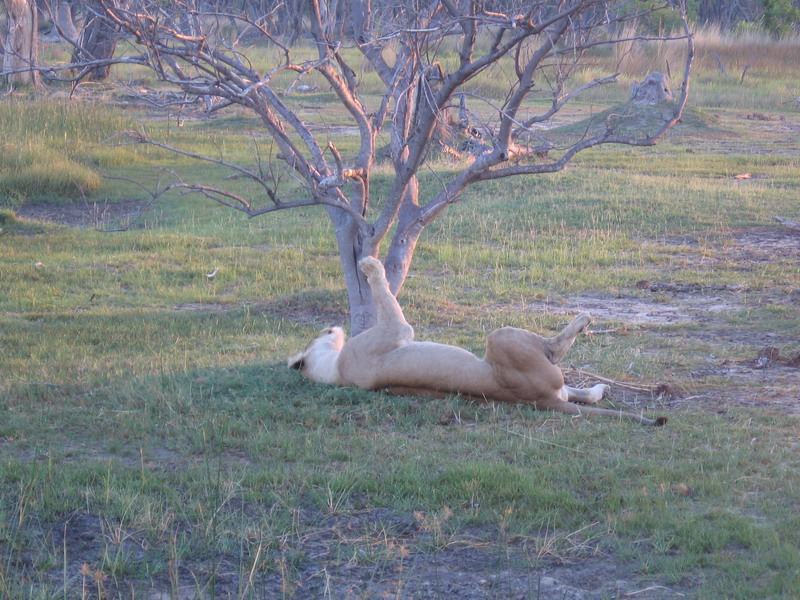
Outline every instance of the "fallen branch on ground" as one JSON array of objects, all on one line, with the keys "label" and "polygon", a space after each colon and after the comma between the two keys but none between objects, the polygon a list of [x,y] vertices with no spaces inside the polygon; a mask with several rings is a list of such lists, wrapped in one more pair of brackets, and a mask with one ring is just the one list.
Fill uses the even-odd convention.
[{"label": "fallen branch on ground", "polygon": [[573,367],[564,370],[565,374],[572,374],[578,376],[591,378],[600,382],[615,386],[632,391],[651,394],[656,396],[679,397],[680,395],[674,387],[665,383],[647,384],[643,384],[619,381],[582,370]]},{"label": "fallen branch on ground", "polygon": [[798,231],[800,231],[800,222],[784,218],[778,216],[774,216],[774,220],[778,222],[785,227]]}]

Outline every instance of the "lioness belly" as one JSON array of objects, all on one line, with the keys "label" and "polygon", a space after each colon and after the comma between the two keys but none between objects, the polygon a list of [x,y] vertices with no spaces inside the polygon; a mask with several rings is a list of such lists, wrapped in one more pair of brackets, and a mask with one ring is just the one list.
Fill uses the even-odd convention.
[{"label": "lioness belly", "polygon": [[495,395],[499,392],[490,366],[469,351],[453,346],[429,342],[414,342],[396,349],[382,357],[375,377],[373,389],[382,388],[405,389],[407,394],[413,390],[416,396],[427,392],[432,394],[441,393],[459,393],[481,398]]}]

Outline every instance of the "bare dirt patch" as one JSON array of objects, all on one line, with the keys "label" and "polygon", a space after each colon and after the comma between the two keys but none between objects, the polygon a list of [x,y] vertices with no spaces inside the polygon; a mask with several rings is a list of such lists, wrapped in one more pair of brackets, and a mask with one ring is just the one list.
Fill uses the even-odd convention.
[{"label": "bare dirt patch", "polygon": [[725,298],[721,296],[707,294],[700,288],[697,293],[685,298],[675,297],[662,301],[658,301],[651,298],[632,296],[610,296],[585,294],[572,296],[565,303],[535,302],[527,305],[524,310],[569,315],[578,312],[588,312],[593,316],[597,327],[602,327],[609,323],[621,323],[627,325],[672,325],[692,322],[702,315],[733,310],[737,308],[734,298]]},{"label": "bare dirt patch", "polygon": [[[675,283],[670,270],[674,271],[677,280],[688,267],[697,272],[736,268],[744,273],[783,263],[789,268],[800,263],[800,232],[777,226],[773,229],[748,230],[736,233],[719,244],[712,253],[702,251],[700,242],[686,237],[647,243],[674,245],[679,250],[672,254],[671,266],[653,272],[662,278],[632,283],[631,288],[614,294],[585,294],[527,304],[516,310],[562,314],[567,317],[581,311],[589,312],[594,318],[593,330],[613,333],[618,330],[647,329],[650,335],[708,347],[706,353],[698,356],[690,372],[680,375],[704,391],[671,398],[679,402],[690,402],[714,412],[725,412],[740,406],[752,407],[784,413],[800,414],[800,342],[795,331],[782,330],[764,317],[764,307],[792,311],[800,304],[800,289],[788,286],[765,289],[750,289],[740,284],[710,284],[695,282]],[[648,395],[615,390],[614,397],[630,405],[655,405]]]},{"label": "bare dirt patch", "polygon": [[53,223],[75,227],[92,227],[100,229],[115,228],[127,228],[136,220],[149,205],[149,201],[133,200],[110,202],[53,203],[41,203],[25,204],[15,209],[15,213],[21,218],[36,221]]},{"label": "bare dirt patch", "polygon": [[[755,303],[767,301],[795,303],[800,300],[800,289],[779,290],[775,292],[764,290],[751,290],[740,284],[707,284],[699,282],[676,283],[670,280],[639,280],[630,294],[606,295],[579,295],[570,297],[564,302],[547,302],[532,304],[528,308],[560,312],[589,311],[600,321],[617,321],[629,324],[660,325],[703,323],[717,315],[743,310]],[[685,271],[689,268],[711,272],[723,266],[734,264],[743,272],[759,269],[763,265],[781,261],[791,264],[800,262],[800,233],[787,229],[744,230],[721,244],[712,255],[699,251],[699,241],[688,238],[680,238],[658,241],[681,247],[680,251],[672,254],[671,265],[657,270],[654,274]]]}]

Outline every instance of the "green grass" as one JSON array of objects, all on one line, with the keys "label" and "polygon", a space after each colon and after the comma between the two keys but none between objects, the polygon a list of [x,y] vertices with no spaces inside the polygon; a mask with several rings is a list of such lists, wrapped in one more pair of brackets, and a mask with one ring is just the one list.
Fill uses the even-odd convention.
[{"label": "green grass", "polygon": [[65,96],[62,100],[38,100],[31,98],[12,98],[0,104],[0,128],[3,132],[3,139],[0,145],[0,205],[14,206],[26,201],[40,201],[61,202],[93,196],[103,187],[99,170],[137,162],[135,153],[126,148],[109,148],[108,138],[131,127],[132,120],[123,114],[100,105],[72,101]]},{"label": "green grass", "polygon": [[[657,308],[687,299],[668,286],[697,285],[735,307],[685,325],[599,320],[599,334],[580,339],[568,358],[570,365],[628,382],[665,382],[683,391],[676,403],[614,388],[617,406],[628,400],[670,418],[668,425],[655,431],[618,422],[572,420],[522,407],[403,397],[310,384],[282,362],[324,326],[346,322],[346,302],[330,228],[322,210],[305,209],[254,220],[199,200],[163,198],[143,216],[139,228],[114,234],[26,221],[6,207],[0,215],[0,598],[227,597],[344,597],[352,580],[398,596],[426,564],[464,556],[498,579],[486,597],[507,597],[504,577],[531,578],[530,598],[542,576],[569,565],[618,565],[631,591],[657,585],[696,598],[793,598],[800,595],[800,462],[797,451],[796,368],[751,369],[759,348],[775,344],[786,357],[800,352],[797,249],[786,234],[786,252],[741,242],[747,235],[776,234],[775,214],[797,220],[798,146],[779,126],[797,122],[795,115],[773,105],[772,121],[747,121],[742,111],[766,110],[728,81],[727,96],[709,128],[678,130],[655,148],[611,147],[585,153],[563,174],[477,186],[425,232],[401,300],[421,339],[431,337],[480,351],[487,332],[503,323],[554,332],[575,298],[640,301]],[[88,133],[78,163],[154,181],[156,164],[224,184],[224,174],[150,149],[100,149],[107,128],[128,127],[131,115],[97,106],[99,127],[50,123],[36,106],[33,102],[10,127],[20,148],[44,131],[55,131],[47,143]],[[251,119],[235,114],[168,130],[164,120],[145,119],[145,126],[179,144],[244,160],[252,150]],[[102,198],[131,199],[132,187],[105,181]],[[698,99],[717,93],[700,77]],[[667,286],[659,293],[638,285],[643,279]],[[424,174],[422,190],[435,189],[436,177]],[[444,583],[431,594],[447,597]]]}]

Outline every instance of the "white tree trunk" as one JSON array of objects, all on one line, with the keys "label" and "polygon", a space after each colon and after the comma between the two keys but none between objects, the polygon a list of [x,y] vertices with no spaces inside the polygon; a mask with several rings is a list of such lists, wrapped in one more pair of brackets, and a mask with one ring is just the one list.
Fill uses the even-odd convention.
[{"label": "white tree trunk", "polygon": [[36,66],[38,59],[38,18],[36,5],[34,0],[4,0],[7,16],[8,29],[4,47],[3,64],[3,72],[12,72],[6,76],[7,81],[11,86],[18,85],[31,85],[35,87],[40,85],[40,74],[36,71],[24,71],[24,69]]}]

